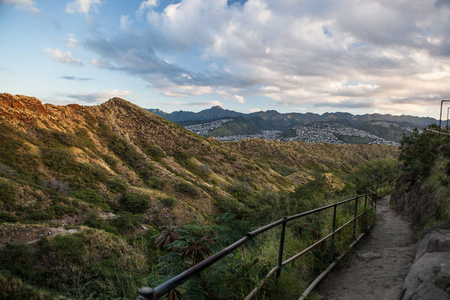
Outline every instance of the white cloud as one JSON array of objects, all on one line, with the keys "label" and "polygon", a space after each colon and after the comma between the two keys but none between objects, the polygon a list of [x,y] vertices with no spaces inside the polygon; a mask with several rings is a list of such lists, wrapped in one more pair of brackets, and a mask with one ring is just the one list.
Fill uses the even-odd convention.
[{"label": "white cloud", "polygon": [[46,47],[43,51],[51,57],[62,63],[70,65],[82,65],[82,61],[73,57],[71,52],[68,52],[64,53],[59,49],[52,49],[48,47]]},{"label": "white cloud", "polygon": [[190,96],[198,96],[207,94],[211,94],[213,91],[212,87],[206,86],[198,86],[190,85],[192,86],[184,85],[176,85],[172,84],[170,85],[162,88],[158,88],[157,90],[164,95],[169,97],[182,98],[186,98]]},{"label": "white cloud", "polygon": [[66,5],[66,9],[65,11],[72,14],[77,12],[82,13],[88,15],[91,11],[98,12],[98,8],[102,5],[102,1],[100,0],[76,0],[72,2],[71,2]]},{"label": "white cloud", "polygon": [[141,3],[139,8],[136,14],[138,17],[142,17],[142,16],[147,10],[157,6],[158,4],[158,0],[146,0]]},{"label": "white cloud", "polygon": [[238,91],[238,89],[231,89],[229,90],[219,89],[215,91],[224,98],[227,99],[234,100],[242,104],[246,102],[245,98],[241,95],[237,93]]},{"label": "white cloud", "polygon": [[79,92],[81,93],[67,95],[68,97],[79,100],[80,101],[88,103],[101,103],[106,101],[111,98],[116,97],[125,98],[132,94],[134,92],[127,90],[121,90],[116,89],[112,90],[92,93],[85,93]]},{"label": "white cloud", "polygon": [[69,34],[65,37],[67,38],[62,39],[66,42],[66,47],[71,48],[76,48],[77,46],[77,42],[76,38],[74,34]]},{"label": "white cloud", "polygon": [[[249,0],[242,4],[228,5],[227,0],[202,1],[198,0],[185,0],[163,7],[163,1],[150,0],[141,2],[136,16],[145,16],[149,27],[140,34],[124,31],[119,36],[91,42],[92,49],[108,62],[102,66],[138,76],[147,81],[162,94],[175,97],[186,97],[216,92],[224,98],[244,103],[254,96],[264,96],[272,98],[279,104],[300,107],[314,103],[331,106],[352,104],[356,107],[372,107],[385,103],[383,107],[407,105],[397,102],[401,99],[425,106],[436,98],[450,96],[450,87],[447,83],[450,78],[450,49],[448,23],[450,8],[443,0],[427,1],[381,0],[371,1],[350,0],[334,1],[329,0],[311,1]],[[129,26],[130,17],[123,16],[123,27]],[[160,57],[161,53],[174,57],[169,62]],[[351,77],[359,82],[354,85],[345,85]],[[201,71],[195,61],[199,61],[208,67]]]},{"label": "white cloud", "polygon": [[16,9],[20,10],[24,10],[29,11],[36,14],[41,12],[40,11],[36,6],[38,5],[33,1],[31,0],[2,0],[3,3],[8,4],[13,4]]},{"label": "white cloud", "polygon": [[123,30],[128,30],[130,25],[134,23],[135,22],[130,19],[130,15],[122,15],[120,19],[120,28]]}]

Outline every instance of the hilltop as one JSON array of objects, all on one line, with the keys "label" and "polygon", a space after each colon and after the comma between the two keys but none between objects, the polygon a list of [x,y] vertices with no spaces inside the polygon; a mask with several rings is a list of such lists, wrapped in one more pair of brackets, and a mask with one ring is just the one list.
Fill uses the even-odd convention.
[{"label": "hilltop", "polygon": [[[330,194],[353,189],[346,177],[358,166],[378,159],[393,159],[398,155],[397,147],[378,145],[348,145],[312,144],[251,139],[238,142],[222,142],[213,137],[205,138],[123,99],[115,98],[96,106],[42,104],[38,98],[0,93],[0,242],[4,247],[0,249],[0,283],[11,288],[10,296],[17,291],[49,298],[47,292],[59,295],[75,295],[79,298],[98,297],[102,294],[114,297],[129,297],[156,265],[161,252],[155,245],[154,234],[165,230],[160,226],[194,224],[201,226],[218,224],[223,213],[231,214],[237,223],[262,224],[279,217],[287,211],[291,213],[306,206],[298,200],[289,198],[292,193],[306,193],[326,180]],[[59,233],[30,244],[8,244],[8,242],[32,242],[48,232]],[[323,192],[317,187],[319,199]],[[37,286],[46,289],[39,292]]]}]

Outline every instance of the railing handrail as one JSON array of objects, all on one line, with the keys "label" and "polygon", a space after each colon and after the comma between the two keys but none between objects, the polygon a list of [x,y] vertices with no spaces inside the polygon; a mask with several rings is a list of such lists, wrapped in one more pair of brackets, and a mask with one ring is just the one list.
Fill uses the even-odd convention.
[{"label": "railing handrail", "polygon": [[[277,278],[282,267],[308,252],[326,240],[332,237],[332,243],[334,243],[334,234],[353,222],[355,231],[356,220],[366,212],[357,215],[357,205],[358,199],[363,198],[370,200],[372,209],[376,204],[375,202],[377,193],[369,189],[369,193],[360,195],[331,204],[290,216],[282,218],[276,221],[256,229],[245,234],[242,238],[199,263],[154,288],[144,287],[139,289],[139,298],[144,300],[157,299],[185,282],[192,277],[226,256],[256,236],[282,224],[282,237],[280,243],[280,250],[278,264],[267,274],[266,278],[271,277],[277,270]],[[294,220],[325,210],[334,207],[333,228],[332,232],[323,238],[282,263],[282,259],[284,240],[284,231],[287,223]],[[335,222],[336,208],[341,205],[355,200],[355,217],[339,228],[335,229]],[[252,291],[246,299],[250,299],[252,295],[261,287],[264,282],[263,280],[259,286]],[[354,231],[353,236],[355,239],[355,233]],[[333,252],[333,245],[331,251]]]},{"label": "railing handrail", "polygon": [[441,132],[434,130],[430,129],[426,129],[424,130],[428,131],[441,135],[445,135],[450,136],[450,134],[442,132]]}]

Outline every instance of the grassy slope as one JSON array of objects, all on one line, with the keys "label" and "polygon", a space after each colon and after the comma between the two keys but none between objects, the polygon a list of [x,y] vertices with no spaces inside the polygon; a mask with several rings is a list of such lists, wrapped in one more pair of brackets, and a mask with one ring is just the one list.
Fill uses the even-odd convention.
[{"label": "grassy slope", "polygon": [[[62,230],[61,223],[75,220],[91,227],[78,233],[49,239],[49,244],[19,245],[2,249],[5,260],[31,252],[23,262],[1,271],[8,285],[20,277],[30,284],[42,285],[57,294],[77,292],[83,299],[88,291],[74,290],[82,284],[107,280],[113,286],[118,278],[109,278],[108,272],[122,268],[137,274],[149,273],[154,263],[141,261],[139,267],[127,262],[128,269],[121,265],[108,265],[110,259],[117,259],[125,249],[124,240],[130,243],[128,252],[140,254],[129,259],[137,260],[143,251],[151,251],[145,255],[151,258],[158,256],[157,250],[149,250],[127,236],[137,233],[145,223],[146,228],[168,224],[184,224],[194,221],[201,224],[213,223],[219,207],[239,207],[247,217],[255,215],[254,211],[271,211],[270,200],[281,191],[293,191],[295,187],[311,181],[315,176],[330,173],[339,176],[349,171],[358,164],[372,159],[396,156],[397,149],[393,147],[289,143],[253,139],[234,143],[223,143],[213,138],[205,139],[122,99],[115,98],[101,105],[91,107],[42,105],[37,99],[0,93],[0,219],[3,224],[0,228],[2,242],[11,241],[12,234],[22,241],[36,240],[38,233],[54,228]],[[72,254],[69,249],[87,245],[99,251],[99,256],[85,261],[72,261]],[[68,277],[61,289],[26,276],[27,273],[50,278],[64,274]],[[140,278],[131,278],[110,296],[130,295],[138,284]],[[48,264],[49,275],[33,267],[35,259]],[[107,212],[113,212],[118,217],[108,220]],[[100,286],[85,289],[99,291],[105,288]],[[90,272],[95,276],[82,277]],[[101,247],[97,241],[104,241]]]}]

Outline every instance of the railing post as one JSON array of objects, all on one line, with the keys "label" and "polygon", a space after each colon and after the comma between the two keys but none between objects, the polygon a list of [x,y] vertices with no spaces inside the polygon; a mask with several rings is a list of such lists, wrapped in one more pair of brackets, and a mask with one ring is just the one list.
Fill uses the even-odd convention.
[{"label": "railing post", "polygon": [[364,212],[366,210],[367,202],[367,195],[366,193],[364,200]]},{"label": "railing post", "polygon": [[282,267],[282,260],[284,248],[285,233],[287,221],[287,217],[283,216],[282,218],[284,221],[282,224],[281,232],[279,249],[278,262],[278,268],[276,276],[277,280],[280,276]]},{"label": "railing post", "polygon": [[335,236],[336,218],[336,214],[337,206],[336,204],[333,208],[333,218],[332,229],[331,246],[330,252],[331,262],[335,261],[334,260],[334,252]]},{"label": "railing post", "polygon": [[358,195],[355,200],[355,208],[354,213],[353,230],[353,239],[356,239],[356,223],[357,219],[356,221],[358,202]]},{"label": "railing post", "polygon": [[157,298],[156,294],[155,294],[153,289],[149,287],[143,287],[139,289],[139,295],[136,300],[156,300]]}]

